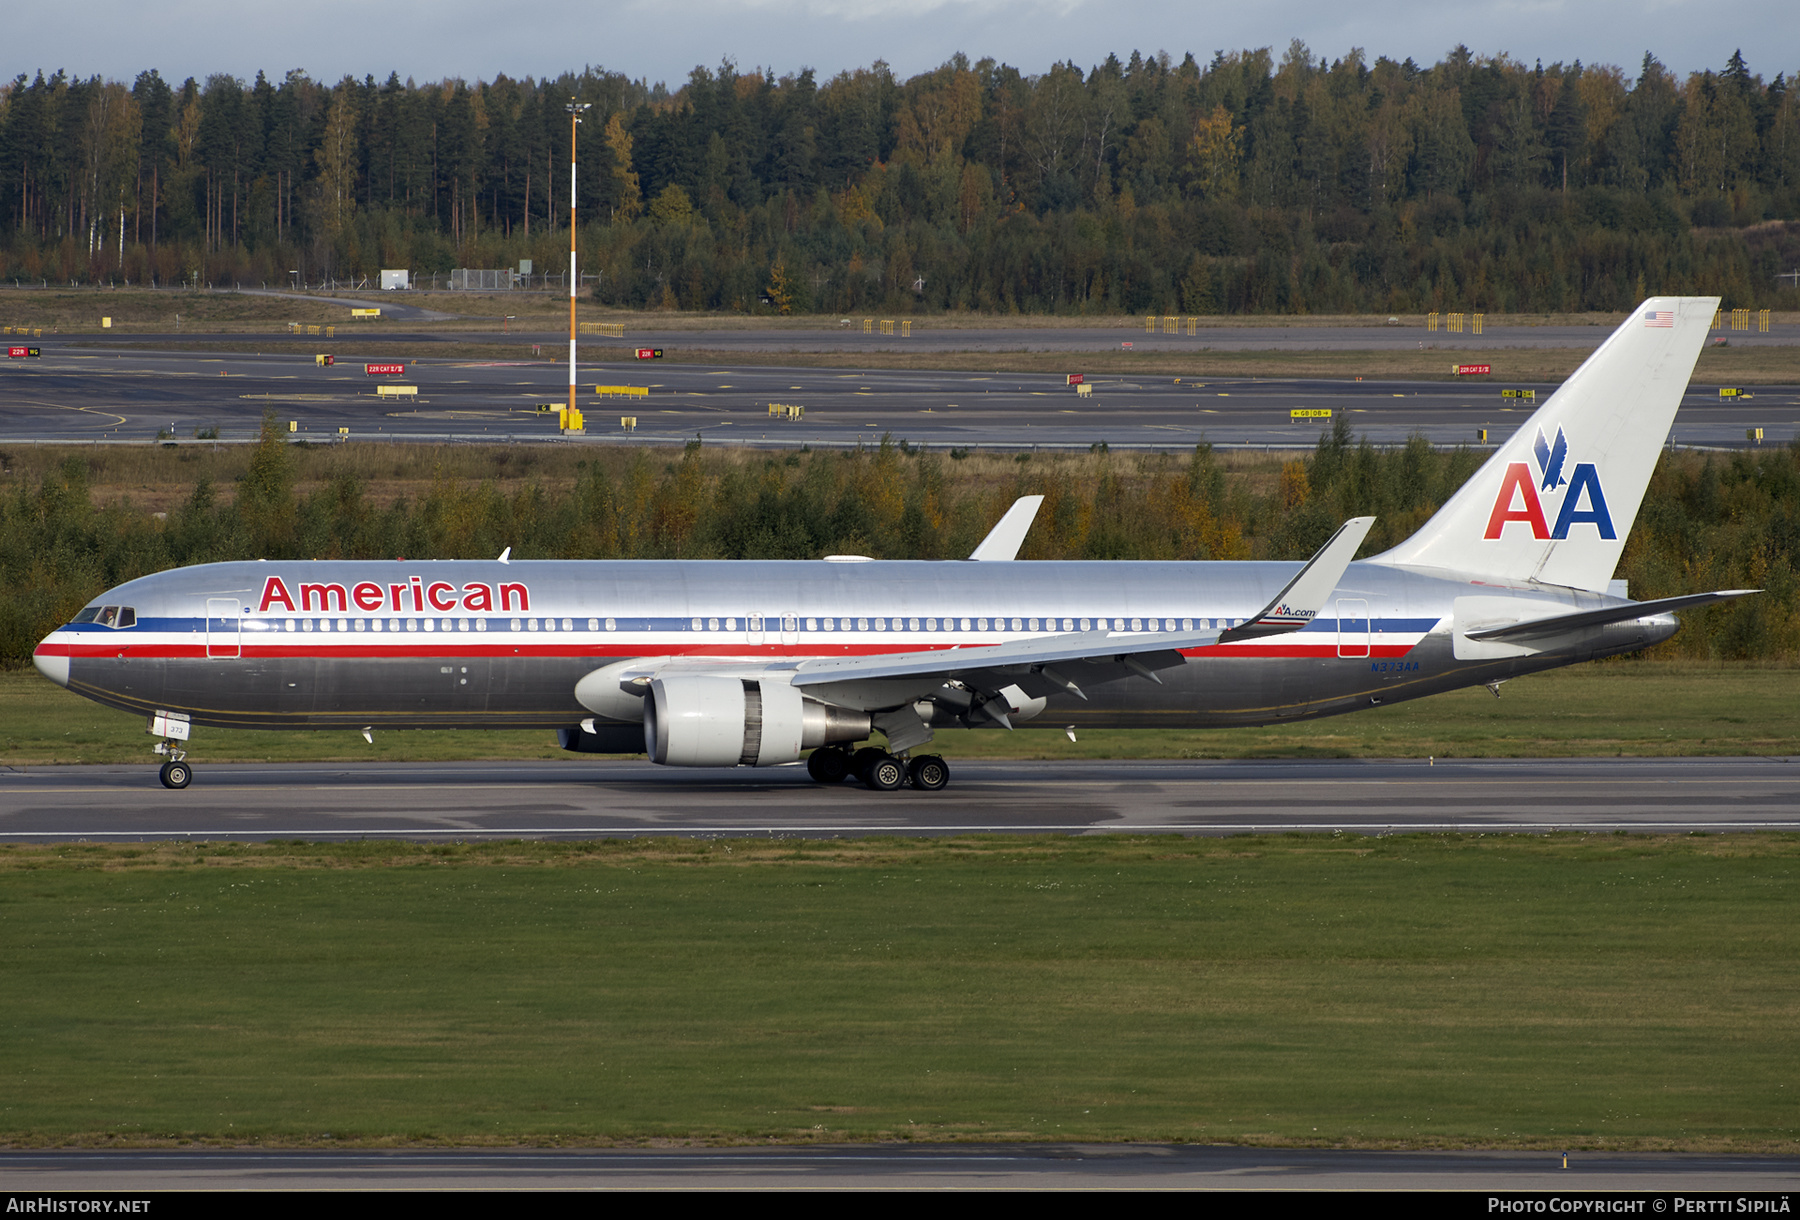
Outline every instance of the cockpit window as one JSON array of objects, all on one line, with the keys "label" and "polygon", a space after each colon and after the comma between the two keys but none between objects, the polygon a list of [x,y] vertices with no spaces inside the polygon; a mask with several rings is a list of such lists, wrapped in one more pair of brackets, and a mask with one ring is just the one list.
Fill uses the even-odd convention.
[{"label": "cockpit window", "polygon": [[100,626],[112,628],[127,628],[135,626],[135,609],[131,607],[113,606],[90,606],[78,613],[72,621],[73,624],[94,623]]}]

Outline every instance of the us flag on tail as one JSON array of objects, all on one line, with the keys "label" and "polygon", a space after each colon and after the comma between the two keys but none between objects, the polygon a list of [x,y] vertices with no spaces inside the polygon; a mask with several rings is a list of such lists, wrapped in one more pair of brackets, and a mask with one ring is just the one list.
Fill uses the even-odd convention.
[{"label": "us flag on tail", "polygon": [[1650,328],[1661,328],[1672,329],[1674,324],[1674,315],[1672,311],[1655,310],[1644,313],[1644,326]]}]

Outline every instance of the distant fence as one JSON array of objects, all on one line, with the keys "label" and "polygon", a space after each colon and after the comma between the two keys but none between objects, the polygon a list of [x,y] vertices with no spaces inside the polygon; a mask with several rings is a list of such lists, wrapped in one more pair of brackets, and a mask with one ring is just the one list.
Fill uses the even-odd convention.
[{"label": "distant fence", "polygon": [[449,288],[453,290],[511,290],[519,274],[509,269],[477,269],[461,268],[450,271]]},{"label": "distant fence", "polygon": [[[522,290],[554,291],[568,293],[568,273],[523,274],[511,269],[484,269],[462,268],[448,272],[411,276],[411,287],[418,290],[442,290],[499,291]],[[579,281],[582,288],[590,287],[599,280],[598,274],[582,274]]]}]

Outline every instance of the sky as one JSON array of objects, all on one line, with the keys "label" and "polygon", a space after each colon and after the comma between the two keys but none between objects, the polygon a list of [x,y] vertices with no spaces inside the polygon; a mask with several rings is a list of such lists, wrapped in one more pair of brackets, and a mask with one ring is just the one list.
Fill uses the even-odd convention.
[{"label": "sky", "polygon": [[1479,55],[1622,66],[1633,77],[1647,50],[1679,73],[1720,67],[1741,47],[1752,71],[1766,79],[1800,70],[1800,12],[1790,0],[1494,0],[1462,4],[1416,0],[1284,0],[1122,4],[1115,0],[533,0],[528,6],[483,0],[312,0],[275,4],[262,0],[83,0],[77,37],[66,20],[10,21],[0,51],[0,79],[58,69],[128,82],[152,66],[171,82],[223,72],[251,81],[259,69],[275,80],[295,67],[322,81],[393,73],[418,81],[557,75],[591,66],[678,88],[696,66],[714,68],[728,58],[743,72],[765,67],[781,77],[811,67],[820,80],[884,59],[902,79],[936,67],[960,50],[973,61],[990,56],[1032,75],[1064,60],[1088,69],[1111,53],[1193,53],[1203,64],[1216,51],[1271,46],[1278,60],[1293,38],[1304,40],[1315,57],[1338,58],[1350,49],[1430,65],[1460,42]]}]

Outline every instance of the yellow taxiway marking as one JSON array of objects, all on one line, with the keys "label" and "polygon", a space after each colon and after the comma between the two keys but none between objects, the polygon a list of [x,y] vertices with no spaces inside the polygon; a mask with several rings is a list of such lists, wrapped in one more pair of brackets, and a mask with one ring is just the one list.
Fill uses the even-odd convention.
[{"label": "yellow taxiway marking", "polygon": [[115,421],[111,426],[121,426],[127,421],[129,417],[84,406],[74,406],[66,404],[26,400],[21,405],[41,407],[54,410],[64,410],[96,415]]}]

